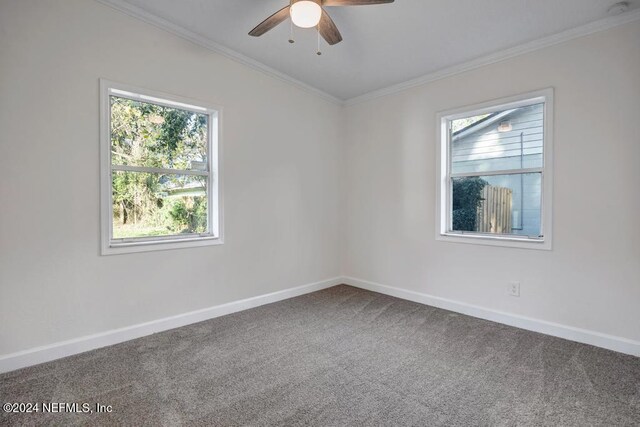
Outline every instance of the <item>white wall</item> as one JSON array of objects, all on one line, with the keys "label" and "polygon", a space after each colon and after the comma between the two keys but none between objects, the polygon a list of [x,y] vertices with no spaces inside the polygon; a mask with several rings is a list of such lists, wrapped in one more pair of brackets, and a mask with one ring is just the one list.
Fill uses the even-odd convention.
[{"label": "white wall", "polygon": [[[356,278],[483,307],[640,341],[640,88],[640,23],[636,22],[595,34],[347,108],[347,184],[347,243],[343,273]],[[554,247],[552,251],[514,249],[435,241],[436,140],[436,112],[548,87],[555,87]],[[508,281],[521,280],[521,298],[506,296]]]},{"label": "white wall", "polygon": [[[500,310],[638,340],[640,336],[640,228],[637,223],[640,210],[640,121],[640,26],[637,22],[358,105],[341,107],[89,0],[50,2],[25,0],[0,2],[0,328],[1,355],[331,278],[341,274]],[[99,77],[197,99],[224,106],[225,245],[220,246],[113,256],[99,256],[99,180],[98,81]],[[435,242],[435,112],[550,86],[556,88],[554,251],[537,251]],[[522,298],[507,297],[504,290],[509,280],[522,281]]]},{"label": "white wall", "polygon": [[[339,234],[341,225],[339,198],[342,150],[341,107],[127,16],[97,2],[84,0],[48,1],[19,0],[0,3],[0,271],[0,355],[161,318],[334,277],[340,274]],[[224,132],[225,245],[219,246],[114,256],[99,256],[99,122],[98,79],[102,78],[188,97],[224,106]]]}]

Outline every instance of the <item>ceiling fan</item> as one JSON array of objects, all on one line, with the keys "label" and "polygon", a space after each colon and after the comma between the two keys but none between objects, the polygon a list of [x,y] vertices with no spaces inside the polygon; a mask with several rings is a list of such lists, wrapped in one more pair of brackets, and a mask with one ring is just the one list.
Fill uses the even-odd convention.
[{"label": "ceiling fan", "polygon": [[310,28],[317,27],[318,32],[326,41],[330,45],[334,45],[342,41],[342,37],[334,22],[323,7],[374,5],[378,4],[393,3],[395,0],[290,0],[290,4],[270,16],[249,32],[249,35],[258,37],[275,27],[290,17],[293,24],[301,28]]}]

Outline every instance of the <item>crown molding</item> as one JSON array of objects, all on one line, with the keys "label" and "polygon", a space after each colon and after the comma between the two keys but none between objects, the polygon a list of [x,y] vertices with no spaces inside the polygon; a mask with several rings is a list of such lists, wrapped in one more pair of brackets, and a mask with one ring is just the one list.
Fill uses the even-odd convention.
[{"label": "crown molding", "polygon": [[261,72],[269,76],[293,85],[305,91],[320,97],[332,103],[339,105],[344,105],[344,100],[338,98],[326,92],[314,87],[242,54],[219,44],[207,38],[185,28],[168,21],[160,17],[128,3],[124,0],[95,0],[98,2],[124,13],[129,16],[137,19],[173,34],[239,63]]},{"label": "crown molding", "polygon": [[96,1],[156,27],[180,37],[269,76],[293,85],[305,91],[318,96],[336,105],[349,106],[386,96],[492,64],[588,35],[607,30],[625,24],[640,20],[640,8],[615,16],[607,17],[587,24],[503,50],[427,74],[417,78],[379,89],[345,100],[341,99],[246,56],[187,29],[148,12],[123,0],[96,0]]},{"label": "crown molding", "polygon": [[344,105],[349,106],[397,93],[429,83],[502,61],[588,35],[610,29],[614,27],[640,20],[640,8],[616,16],[608,17],[546,37],[538,39],[466,62],[430,73],[414,79],[363,94],[344,101]]}]

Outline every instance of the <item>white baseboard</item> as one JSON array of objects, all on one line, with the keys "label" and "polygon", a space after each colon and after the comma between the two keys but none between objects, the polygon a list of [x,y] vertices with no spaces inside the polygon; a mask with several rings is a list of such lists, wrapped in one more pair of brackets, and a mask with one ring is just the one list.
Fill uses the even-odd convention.
[{"label": "white baseboard", "polygon": [[640,356],[640,342],[620,337],[532,318],[494,310],[461,302],[403,289],[384,285],[351,277],[343,277],[342,282],[349,285],[403,299],[475,317],[569,340],[599,347],[635,356]]},{"label": "white baseboard", "polygon": [[342,283],[372,291],[504,324],[636,356],[640,356],[640,342],[597,332],[493,310],[461,302],[350,277],[337,277],[331,279],[241,300],[131,326],[113,330],[0,356],[0,373],[7,372],[130,340],[237,312],[328,288]]},{"label": "white baseboard", "polygon": [[69,340],[5,355],[0,356],[0,373],[7,372],[107,346],[138,338],[156,333],[222,316],[313,292],[334,286],[341,283],[341,277],[334,278],[297,287],[228,303],[190,312],[152,321]]}]

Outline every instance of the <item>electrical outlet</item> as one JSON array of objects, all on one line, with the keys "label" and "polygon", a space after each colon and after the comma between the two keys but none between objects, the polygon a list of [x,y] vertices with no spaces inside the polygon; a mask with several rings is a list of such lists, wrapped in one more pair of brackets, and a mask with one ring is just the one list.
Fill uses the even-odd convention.
[{"label": "electrical outlet", "polygon": [[512,281],[514,282],[509,282],[508,286],[507,291],[510,296],[519,297],[520,297],[520,282]]}]

